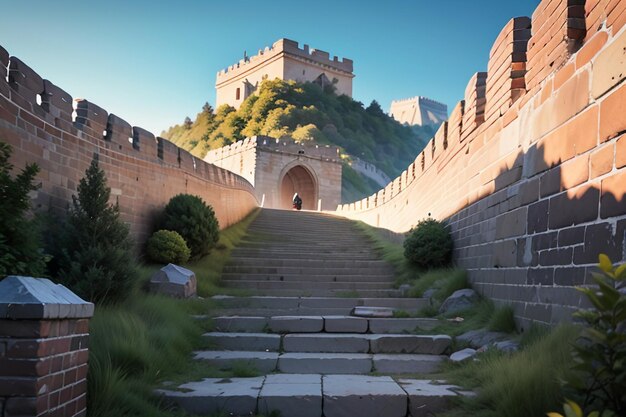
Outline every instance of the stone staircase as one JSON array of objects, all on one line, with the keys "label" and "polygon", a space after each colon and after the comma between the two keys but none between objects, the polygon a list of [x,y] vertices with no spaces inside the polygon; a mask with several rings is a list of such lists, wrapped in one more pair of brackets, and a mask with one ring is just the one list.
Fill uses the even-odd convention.
[{"label": "stone staircase", "polygon": [[[223,276],[226,285],[239,288],[252,288],[256,295],[248,297],[217,296],[213,300],[219,307],[213,320],[215,330],[204,335],[211,349],[194,353],[194,360],[205,361],[219,369],[245,368],[263,376],[248,378],[209,378],[180,385],[177,389],[160,391],[167,401],[176,404],[187,412],[204,415],[219,412],[237,416],[262,414],[286,417],[369,417],[414,417],[431,415],[445,407],[448,399],[463,394],[459,389],[428,378],[448,356],[451,339],[448,335],[417,335],[433,329],[438,320],[423,318],[374,317],[389,315],[396,309],[416,313],[428,304],[428,300],[401,298],[393,286],[393,269],[378,257],[365,237],[350,221],[316,213],[263,210],[251,225],[247,240],[235,250]],[[353,292],[351,297],[339,297],[346,289]],[[355,309],[370,317],[354,316]]]}]

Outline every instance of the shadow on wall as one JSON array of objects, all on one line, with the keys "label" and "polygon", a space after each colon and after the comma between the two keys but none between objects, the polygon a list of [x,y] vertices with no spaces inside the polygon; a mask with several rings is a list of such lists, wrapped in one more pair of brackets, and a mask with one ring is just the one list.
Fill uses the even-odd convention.
[{"label": "shadow on wall", "polygon": [[587,305],[587,301],[573,286],[590,284],[590,272],[596,269],[599,254],[604,253],[617,263],[626,259],[626,170],[619,170],[626,162],[626,157],[619,154],[618,142],[626,140],[626,135],[608,141],[596,151],[584,153],[567,159],[546,157],[546,147],[533,145],[526,153],[518,153],[511,166],[502,168],[494,180],[494,192],[481,200],[465,207],[450,218],[455,244],[455,259],[459,266],[466,268],[475,287],[494,301],[513,305],[523,329],[533,321],[552,323],[568,320],[575,309]]}]

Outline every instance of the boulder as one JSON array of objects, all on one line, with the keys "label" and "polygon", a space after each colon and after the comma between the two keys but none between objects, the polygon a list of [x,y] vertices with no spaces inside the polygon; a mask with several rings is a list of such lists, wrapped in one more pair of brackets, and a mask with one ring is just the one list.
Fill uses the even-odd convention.
[{"label": "boulder", "polygon": [[478,294],[472,289],[464,289],[456,291],[443,302],[439,310],[439,314],[444,314],[456,312],[464,310],[471,307],[477,303],[480,298]]},{"label": "boulder", "polygon": [[194,272],[185,268],[172,264],[168,264],[153,275],[150,280],[150,291],[161,294],[179,298],[187,298],[196,296],[197,281]]},{"label": "boulder", "polygon": [[489,331],[485,329],[478,329],[469,331],[461,335],[456,337],[457,340],[467,342],[473,347],[478,349],[486,346],[494,344],[496,342],[506,339],[508,335],[506,333]]},{"label": "boulder", "polygon": [[454,362],[459,362],[464,361],[471,358],[475,356],[477,352],[475,349],[467,348],[462,350],[455,352],[450,356],[450,360]]}]

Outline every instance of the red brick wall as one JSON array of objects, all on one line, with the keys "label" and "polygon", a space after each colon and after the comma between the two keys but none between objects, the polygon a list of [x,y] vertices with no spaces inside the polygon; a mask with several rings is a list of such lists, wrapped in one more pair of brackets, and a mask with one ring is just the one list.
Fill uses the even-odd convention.
[{"label": "red brick wall", "polygon": [[113,197],[119,201],[123,219],[130,223],[132,232],[141,243],[151,231],[154,217],[174,195],[181,193],[197,194],[213,207],[222,228],[239,221],[258,205],[252,186],[243,178],[197,159],[187,152],[139,127],[134,127],[119,117],[86,100],[78,99],[74,111],[72,96],[42,77],[17,58],[11,56],[0,46],[0,140],[9,143],[14,149],[11,161],[18,170],[28,163],[36,162],[41,169],[38,179],[42,184],[34,200],[39,209],[52,208],[62,212],[66,209],[93,157],[97,155],[106,175]]},{"label": "red brick wall", "polygon": [[499,303],[513,305],[518,322],[524,327],[533,321],[553,323],[569,319],[573,310],[584,302],[573,286],[589,283],[589,270],[595,268],[598,252],[605,252],[617,263],[626,260],[626,108],[626,32],[623,20],[626,1],[601,1],[543,0],[530,20],[517,18],[508,23],[496,41],[488,62],[489,73],[476,75],[471,79],[465,92],[466,101],[457,106],[449,119],[409,168],[408,182],[402,182],[402,190],[389,194],[390,187],[363,201],[338,207],[340,214],[399,232],[407,231],[420,220],[429,216],[449,220],[455,241],[455,261],[467,270],[475,288]]},{"label": "red brick wall", "polygon": [[89,323],[89,319],[49,320],[0,320],[0,416],[81,416],[86,416],[87,383]]}]

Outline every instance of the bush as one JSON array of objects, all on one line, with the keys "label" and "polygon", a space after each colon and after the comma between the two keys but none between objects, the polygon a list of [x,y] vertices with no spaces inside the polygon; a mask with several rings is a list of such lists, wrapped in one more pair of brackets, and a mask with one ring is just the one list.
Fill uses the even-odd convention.
[{"label": "bush", "polygon": [[29,164],[14,178],[10,177],[13,166],[8,162],[11,154],[11,147],[7,144],[0,142],[0,278],[10,274],[27,275],[38,277],[43,276],[45,269],[46,257],[43,253],[38,225],[34,220],[29,220],[27,216],[30,206],[30,198],[28,194],[38,188],[33,183],[39,170],[37,164]]},{"label": "bush", "polygon": [[164,230],[160,230],[155,232],[148,241],[146,250],[149,258],[153,261],[159,263],[174,263],[178,264],[188,262],[190,255],[190,250],[182,236],[178,233],[174,231]]},{"label": "bush", "polygon": [[431,219],[427,219],[419,222],[404,243],[404,253],[405,257],[418,266],[424,268],[432,268],[441,267],[449,265],[451,261],[453,242],[447,226],[442,222]]},{"label": "bush", "polygon": [[215,246],[219,238],[219,225],[211,206],[206,205],[202,199],[196,196],[187,194],[179,194],[171,199],[165,208],[161,228],[164,229],[178,232],[186,242],[191,252],[191,258],[198,258],[209,253],[210,249]]},{"label": "bush", "polygon": [[121,221],[118,204],[109,206],[110,188],[106,187],[105,173],[99,167],[98,162],[95,158],[86,172],[86,176],[80,180],[78,188],[78,197],[74,196],[61,241],[61,252],[58,262],[58,279],[81,297],[97,303],[111,303],[119,301],[127,296],[135,280],[137,273],[137,264],[132,254],[133,244],[130,238],[128,226]]},{"label": "bush", "polygon": [[587,324],[574,347],[574,355],[576,376],[570,380],[571,385],[584,400],[583,405],[584,411],[604,410],[603,415],[626,416],[626,335],[626,294],[623,289],[626,278],[626,264],[614,268],[607,255],[600,255],[599,267],[602,272],[592,274],[597,287],[583,287],[577,289],[585,294],[593,308],[580,310],[574,315]]}]

